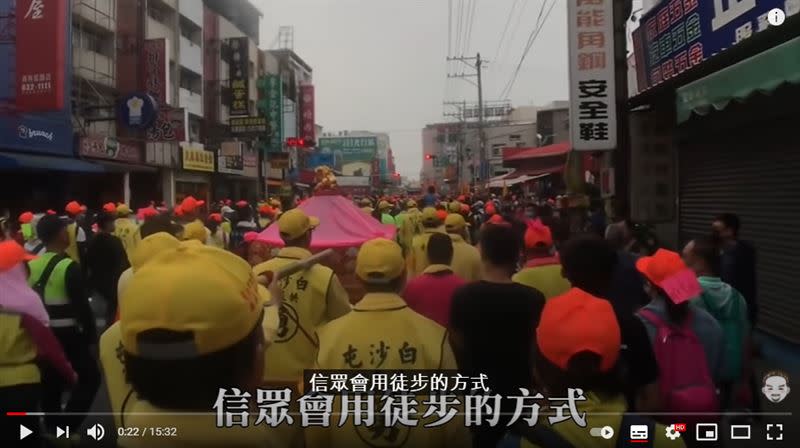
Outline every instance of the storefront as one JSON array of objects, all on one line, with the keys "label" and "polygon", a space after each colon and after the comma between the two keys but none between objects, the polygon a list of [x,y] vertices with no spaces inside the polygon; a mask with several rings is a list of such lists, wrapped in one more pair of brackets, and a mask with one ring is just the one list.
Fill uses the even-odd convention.
[{"label": "storefront", "polygon": [[217,159],[217,173],[214,177],[213,200],[219,200],[226,199],[255,201],[259,198],[258,167],[258,153],[253,149],[247,148],[246,143],[242,142],[223,142],[220,148]]},{"label": "storefront", "polygon": [[174,173],[174,202],[178,203],[188,196],[192,196],[199,200],[203,200],[207,202],[211,200],[211,176],[215,170],[215,156],[214,152],[205,150],[202,144],[196,143],[182,142],[181,147],[182,169]]},{"label": "storefront", "polygon": [[[633,219],[659,223],[663,236],[679,249],[691,238],[709,233],[714,217],[721,213],[736,213],[741,220],[740,238],[753,244],[757,251],[757,299],[760,310],[758,329],[780,343],[800,344],[800,302],[793,299],[800,285],[800,278],[791,271],[800,247],[796,228],[800,213],[800,186],[797,182],[800,165],[800,143],[796,136],[800,106],[800,4],[786,9],[787,19],[781,26],[767,26],[761,19],[768,2],[761,2],[753,10],[735,13],[724,26],[710,29],[715,7],[702,5],[698,10],[700,30],[689,50],[695,54],[693,64],[673,73],[674,66],[653,66],[654,58],[646,42],[660,39],[670,31],[647,24],[667,6],[657,7],[642,19],[644,29],[638,38],[646,41],[636,62],[649,69],[640,71],[637,81],[644,82],[645,92],[631,100],[631,210]],[[686,54],[676,50],[675,61],[682,61]]]}]

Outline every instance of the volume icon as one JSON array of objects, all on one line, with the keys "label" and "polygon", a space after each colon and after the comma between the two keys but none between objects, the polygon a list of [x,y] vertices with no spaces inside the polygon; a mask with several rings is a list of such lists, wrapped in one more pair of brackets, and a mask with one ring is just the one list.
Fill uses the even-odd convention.
[{"label": "volume icon", "polygon": [[102,440],[105,435],[105,430],[103,426],[99,424],[96,424],[86,430],[86,434],[90,437],[97,441]]}]

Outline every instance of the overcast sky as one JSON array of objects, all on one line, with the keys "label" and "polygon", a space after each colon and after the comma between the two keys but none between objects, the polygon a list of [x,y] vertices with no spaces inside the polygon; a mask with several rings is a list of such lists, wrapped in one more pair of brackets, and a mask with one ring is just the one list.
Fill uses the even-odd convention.
[{"label": "overcast sky", "polygon": [[[264,13],[261,29],[261,48],[273,48],[280,26],[294,26],[294,51],[312,67],[316,94],[316,120],[326,131],[361,130],[388,132],[400,174],[417,179],[421,165],[421,130],[425,124],[444,121],[442,104],[444,100],[477,101],[477,88],[463,80],[447,78],[449,0],[253,0]],[[473,56],[478,51],[490,61],[484,72],[484,100],[496,100],[514,72],[530,34],[534,29],[543,2],[556,4],[529,53],[508,98],[515,106],[547,103],[568,98],[566,3],[562,0],[452,0],[453,12],[451,46],[453,55]],[[457,38],[459,4],[463,3],[465,13],[474,2],[476,6],[470,39]],[[514,9],[502,46],[497,50],[513,5]],[[456,50],[456,40],[461,40],[461,51]],[[462,25],[462,36],[466,35],[466,25]]]}]

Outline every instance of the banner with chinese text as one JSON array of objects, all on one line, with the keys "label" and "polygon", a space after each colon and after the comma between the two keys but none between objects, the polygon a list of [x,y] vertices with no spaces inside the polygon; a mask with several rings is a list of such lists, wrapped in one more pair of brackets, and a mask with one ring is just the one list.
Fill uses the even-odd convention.
[{"label": "banner with chinese text", "polygon": [[300,85],[300,110],[301,114],[300,123],[300,137],[307,141],[315,141],[315,95],[314,86],[309,84]]},{"label": "banner with chinese text", "polygon": [[143,52],[145,81],[146,90],[158,103],[160,107],[170,103],[169,92],[169,58],[168,47],[164,38],[158,39],[145,39]]},{"label": "banner with chinese text", "polygon": [[159,109],[154,125],[147,129],[146,136],[147,141],[152,142],[179,142],[186,141],[188,133],[187,127],[188,119],[186,109],[167,109]]},{"label": "banner with chinese text", "polygon": [[249,43],[247,37],[229,39],[230,52],[229,69],[229,79],[231,91],[231,99],[229,115],[236,116],[249,115]]},{"label": "banner with chinese text", "polygon": [[37,112],[62,110],[66,104],[65,90],[67,85],[67,50],[70,16],[70,2],[66,0],[16,0],[16,107],[18,111]]},{"label": "banner with chinese text", "polygon": [[190,142],[181,142],[180,144],[182,151],[182,161],[183,169],[187,170],[209,172],[214,172],[214,152],[205,150],[203,144]]},{"label": "banner with chinese text", "polygon": [[267,134],[266,147],[267,152],[282,151],[283,147],[283,85],[279,75],[269,74],[259,80],[259,85],[263,92],[264,98],[260,103],[261,112],[267,117],[269,128],[271,132]]},{"label": "banner with chinese text", "polygon": [[575,150],[594,151],[615,149],[617,142],[616,99],[615,76],[613,14],[613,0],[568,0],[568,24],[570,75],[570,128],[572,145]]}]

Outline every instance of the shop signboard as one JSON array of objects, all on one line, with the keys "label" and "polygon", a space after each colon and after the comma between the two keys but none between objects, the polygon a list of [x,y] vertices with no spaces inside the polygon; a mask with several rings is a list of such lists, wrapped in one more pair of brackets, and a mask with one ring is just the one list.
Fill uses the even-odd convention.
[{"label": "shop signboard", "polygon": [[187,126],[188,121],[187,112],[185,109],[160,108],[157,114],[157,117],[153,125],[147,129],[146,138],[148,142],[177,142],[186,141],[188,133]]},{"label": "shop signboard", "polygon": [[[15,24],[16,32],[15,41],[16,107],[18,111],[31,112],[57,111],[64,109],[67,104],[65,91],[69,90],[70,82],[67,67],[70,62],[68,56],[68,39],[71,21],[71,2],[64,0],[47,1],[41,0],[16,0]],[[7,71],[8,67],[4,66],[3,70]],[[4,17],[14,17],[10,14]]]},{"label": "shop signboard", "polygon": [[137,145],[133,144],[120,142],[116,139],[111,137],[93,136],[85,136],[79,138],[79,154],[83,157],[109,160],[136,164],[141,162],[142,156],[141,150]]},{"label": "shop signboard", "polygon": [[281,152],[267,152],[267,159],[271,168],[274,169],[288,169],[290,166],[290,157],[289,153]]},{"label": "shop signboard", "polygon": [[157,39],[147,39],[144,43],[143,53],[146,92],[155,99],[159,106],[163,106],[169,104],[170,100],[168,90],[170,85],[169,70],[169,48],[164,37]]},{"label": "shop signboard", "polygon": [[345,136],[341,137],[330,137],[320,138],[317,145],[320,150],[325,153],[329,153],[333,155],[333,163],[332,168],[346,176],[365,176],[370,177],[373,173],[377,174],[379,168],[375,162],[378,147],[377,138],[372,136],[362,137],[356,137]]},{"label": "shop signboard", "polygon": [[300,86],[300,111],[301,115],[300,120],[300,137],[306,141],[313,142],[316,136],[315,121],[315,93],[314,86],[310,84],[304,84]]},{"label": "shop signboard", "polygon": [[[568,0],[568,28],[570,75],[570,129],[573,148],[579,151],[594,151],[615,149],[617,141],[615,71],[614,47],[613,12],[613,0]],[[485,165],[481,171],[487,175],[489,166]]]},{"label": "shop signboard", "polygon": [[257,137],[267,135],[269,132],[269,126],[267,118],[262,116],[255,117],[231,117],[229,120],[229,131],[231,135],[238,137]]},{"label": "shop signboard", "polygon": [[189,142],[181,142],[180,144],[182,151],[182,161],[183,169],[193,171],[214,172],[214,152],[205,150],[204,145],[199,143]]},{"label": "shop signboard", "polygon": [[244,165],[243,142],[223,142],[219,148],[217,170],[220,173],[240,175],[244,175]]},{"label": "shop signboard", "polygon": [[247,37],[229,38],[230,55],[229,66],[229,78],[231,90],[231,100],[229,112],[229,116],[244,116],[249,115],[249,42]]},{"label": "shop signboard", "polygon": [[736,45],[771,26],[769,15],[773,9],[779,9],[788,17],[800,13],[800,0],[730,0],[724,2],[720,0],[664,0],[642,17],[640,22],[643,29],[639,37],[642,51],[635,62],[646,68],[646,84],[638,86],[640,91],[646,90],[697,66],[707,59]]},{"label": "shop signboard", "polygon": [[259,103],[259,109],[260,113],[267,117],[270,133],[266,135],[266,142],[262,150],[269,152],[275,151],[278,152],[283,150],[283,83],[278,75],[271,74],[259,79],[259,87],[262,91],[264,98]]},{"label": "shop signboard", "polygon": [[244,165],[243,176],[253,178],[258,178],[258,153],[254,148],[246,147],[243,151],[243,157]]},{"label": "shop signboard", "polygon": [[118,105],[118,118],[123,125],[128,128],[141,130],[146,129],[153,125],[157,117],[158,111],[158,104],[152,96],[143,92],[135,92],[122,97]]}]

